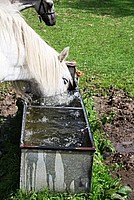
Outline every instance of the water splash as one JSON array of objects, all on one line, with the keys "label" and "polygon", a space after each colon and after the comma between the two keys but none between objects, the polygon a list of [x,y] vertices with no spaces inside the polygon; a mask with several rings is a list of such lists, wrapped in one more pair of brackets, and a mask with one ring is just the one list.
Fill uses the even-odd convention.
[{"label": "water splash", "polygon": [[74,91],[76,92],[66,93],[64,93],[59,95],[48,97],[46,97],[34,100],[32,103],[32,105],[47,106],[65,106],[72,105],[74,102],[76,105],[76,101],[77,103],[80,107],[80,96],[78,91]]}]

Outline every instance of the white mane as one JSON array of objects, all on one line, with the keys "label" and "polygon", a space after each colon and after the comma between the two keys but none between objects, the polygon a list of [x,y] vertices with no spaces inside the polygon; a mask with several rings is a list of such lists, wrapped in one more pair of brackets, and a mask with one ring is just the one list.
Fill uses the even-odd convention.
[{"label": "white mane", "polygon": [[[23,68],[28,70],[31,76],[37,83],[39,87],[42,94],[45,95],[55,95],[64,92],[65,88],[63,88],[63,81],[62,76],[66,78],[71,81],[72,79],[69,71],[64,61],[60,62],[58,58],[59,53],[57,52],[44,41],[42,40],[38,34],[36,34],[34,30],[27,24],[18,11],[15,7],[11,6],[6,7],[2,5],[2,7],[0,4],[0,35],[2,34],[4,35],[9,34],[8,38],[10,38],[12,43],[12,38],[16,38],[15,39],[17,43],[18,52],[18,58],[17,65],[19,66],[23,66]],[[1,30],[7,30],[7,33],[3,31]],[[24,61],[23,59],[24,56]]]}]

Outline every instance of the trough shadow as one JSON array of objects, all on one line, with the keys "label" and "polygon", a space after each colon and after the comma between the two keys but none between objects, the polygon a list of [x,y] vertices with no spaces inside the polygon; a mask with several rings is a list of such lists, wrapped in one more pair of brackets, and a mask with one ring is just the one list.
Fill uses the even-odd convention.
[{"label": "trough shadow", "polygon": [[84,1],[78,0],[74,0],[76,1],[66,1],[66,7],[71,8],[76,8],[76,9],[89,11],[91,13],[101,15],[109,15],[115,17],[122,17],[134,15],[134,1],[132,0],[113,0],[82,0]]},{"label": "trough shadow", "polygon": [[20,106],[19,104],[18,111],[14,117],[8,116],[9,117],[0,116],[0,200],[8,199],[8,197],[12,194],[16,192],[16,191],[19,187],[19,181],[20,173],[19,175],[20,167],[20,147],[19,149],[20,141],[20,137],[22,118],[22,105]]}]

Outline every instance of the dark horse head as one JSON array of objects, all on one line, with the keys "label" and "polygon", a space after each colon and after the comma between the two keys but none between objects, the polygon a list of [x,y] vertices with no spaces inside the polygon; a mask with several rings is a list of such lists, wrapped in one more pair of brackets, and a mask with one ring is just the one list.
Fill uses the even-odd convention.
[{"label": "dark horse head", "polygon": [[36,2],[34,6],[36,10],[39,15],[40,19],[41,19],[47,24],[45,25],[52,26],[56,24],[56,15],[55,13],[53,0],[40,0]]},{"label": "dark horse head", "polygon": [[18,0],[16,3],[16,0],[10,0],[11,2],[12,3],[17,5],[15,6],[18,6],[19,11],[21,11],[30,7],[34,7],[39,16],[40,20],[43,20],[47,26],[52,26],[56,24],[56,15],[55,13],[53,0]]}]

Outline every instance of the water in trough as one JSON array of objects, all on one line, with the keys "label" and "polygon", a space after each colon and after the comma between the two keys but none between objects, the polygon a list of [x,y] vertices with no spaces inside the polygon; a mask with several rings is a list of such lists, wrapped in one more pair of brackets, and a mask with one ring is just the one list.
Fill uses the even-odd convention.
[{"label": "water in trough", "polygon": [[[85,118],[85,114],[83,110],[83,108],[81,104],[81,98],[76,91],[77,94],[75,94],[72,101],[71,100],[69,104],[62,104],[62,107],[58,100],[58,104],[56,104],[56,101],[51,98],[46,98],[45,101],[37,101],[32,104],[32,106],[26,108],[26,110],[24,120],[26,121],[25,126],[25,133],[23,134],[24,138],[23,139],[25,144],[29,146],[44,146],[73,147],[91,147],[92,145],[90,140],[89,139],[89,127]],[[45,105],[42,105],[42,102],[45,102]]]}]

